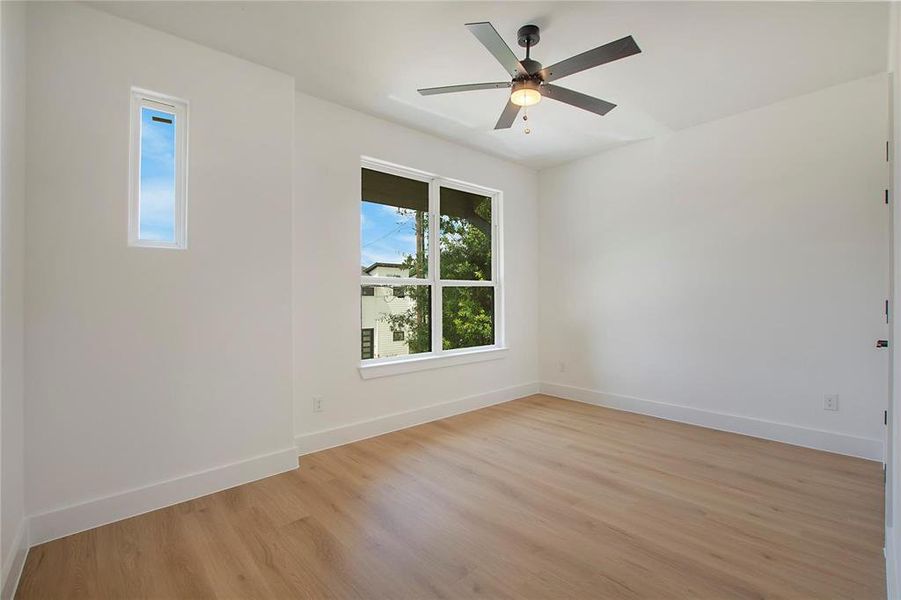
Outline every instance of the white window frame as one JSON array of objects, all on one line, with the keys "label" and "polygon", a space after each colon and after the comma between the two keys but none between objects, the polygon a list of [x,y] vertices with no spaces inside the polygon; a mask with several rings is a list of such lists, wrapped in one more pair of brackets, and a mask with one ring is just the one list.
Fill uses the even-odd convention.
[{"label": "white window frame", "polygon": [[[187,249],[187,191],[188,121],[189,103],[184,100],[138,88],[131,89],[129,175],[128,245],[136,247],[182,249]],[[174,241],[145,240],[140,238],[140,225],[141,133],[142,127],[141,112],[144,107],[175,115],[175,162]]]},{"label": "white window frame", "polygon": [[[429,233],[428,278],[361,276],[361,286],[400,285],[428,285],[431,289],[431,351],[417,354],[360,360],[359,372],[364,379],[440,367],[502,358],[506,354],[505,333],[502,241],[503,229],[503,191],[461,181],[367,157],[361,157],[361,169],[367,169],[429,183]],[[439,222],[440,214],[440,191],[441,187],[492,197],[492,234],[491,238],[492,276],[491,281],[473,280],[444,280],[440,278]],[[444,287],[494,287],[494,344],[482,346],[449,350],[443,350],[442,311],[443,291]]]}]

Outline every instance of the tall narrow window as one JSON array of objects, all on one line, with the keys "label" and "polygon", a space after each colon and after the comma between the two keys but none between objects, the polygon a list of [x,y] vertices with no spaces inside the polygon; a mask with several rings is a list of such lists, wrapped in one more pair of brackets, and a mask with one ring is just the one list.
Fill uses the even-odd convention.
[{"label": "tall narrow window", "polygon": [[135,89],[132,93],[130,159],[129,244],[136,246],[171,248],[186,248],[187,104],[183,101]]},{"label": "tall narrow window", "polygon": [[390,361],[416,354],[442,355],[503,346],[500,325],[500,281],[498,265],[498,222],[499,192],[365,159],[363,163],[361,209],[361,329],[364,338],[373,340],[362,356],[365,361]]}]

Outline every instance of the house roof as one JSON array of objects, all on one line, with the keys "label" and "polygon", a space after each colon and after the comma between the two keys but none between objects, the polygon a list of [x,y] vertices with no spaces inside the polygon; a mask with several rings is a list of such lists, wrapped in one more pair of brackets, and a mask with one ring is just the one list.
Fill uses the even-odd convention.
[{"label": "house roof", "polygon": [[398,263],[376,262],[368,267],[362,268],[362,273],[369,273],[373,270],[379,267],[404,268],[404,264]]}]

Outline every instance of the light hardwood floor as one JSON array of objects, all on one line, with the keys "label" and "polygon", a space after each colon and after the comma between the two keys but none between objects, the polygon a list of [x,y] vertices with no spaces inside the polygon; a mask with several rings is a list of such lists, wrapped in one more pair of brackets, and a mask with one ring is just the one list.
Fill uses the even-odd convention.
[{"label": "light hardwood floor", "polygon": [[882,475],[877,463],[576,403],[538,395],[303,457],[301,469],[44,544],[30,550],[17,598],[380,598],[401,599],[486,597],[515,598],[884,598]]}]

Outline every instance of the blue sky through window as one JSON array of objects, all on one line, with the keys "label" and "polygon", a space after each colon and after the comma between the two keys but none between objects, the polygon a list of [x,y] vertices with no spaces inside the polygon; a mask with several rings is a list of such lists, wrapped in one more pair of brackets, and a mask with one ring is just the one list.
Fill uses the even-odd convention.
[{"label": "blue sky through window", "polygon": [[376,262],[400,263],[406,255],[416,255],[416,228],[415,211],[365,201],[361,202],[361,262],[363,267],[367,267]]},{"label": "blue sky through window", "polygon": [[[141,112],[140,193],[139,238],[143,240],[171,242],[175,242],[175,115],[142,106]],[[154,117],[172,122],[157,121]]]}]

